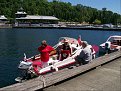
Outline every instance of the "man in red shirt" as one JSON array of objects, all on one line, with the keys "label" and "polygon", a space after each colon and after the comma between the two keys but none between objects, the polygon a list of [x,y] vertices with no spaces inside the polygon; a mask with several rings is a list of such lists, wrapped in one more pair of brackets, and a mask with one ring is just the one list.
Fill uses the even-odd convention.
[{"label": "man in red shirt", "polygon": [[47,63],[49,60],[50,56],[56,53],[55,49],[52,47],[48,45],[47,44],[45,40],[43,40],[40,47],[38,49],[39,53],[40,51],[41,57],[42,67],[46,67],[48,64]]}]

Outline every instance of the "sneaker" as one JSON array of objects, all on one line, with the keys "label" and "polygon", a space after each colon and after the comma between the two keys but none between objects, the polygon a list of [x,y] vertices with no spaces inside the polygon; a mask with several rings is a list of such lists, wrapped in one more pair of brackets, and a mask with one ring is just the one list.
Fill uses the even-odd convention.
[{"label": "sneaker", "polygon": [[69,66],[68,69],[72,69],[73,67],[74,66]]},{"label": "sneaker", "polygon": [[80,66],[80,64],[75,64],[76,67]]}]

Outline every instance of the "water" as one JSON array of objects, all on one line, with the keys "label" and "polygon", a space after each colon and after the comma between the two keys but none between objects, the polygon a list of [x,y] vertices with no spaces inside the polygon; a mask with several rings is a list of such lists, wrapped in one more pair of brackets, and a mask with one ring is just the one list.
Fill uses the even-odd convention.
[{"label": "water", "polygon": [[95,30],[79,30],[75,29],[71,30],[67,29],[0,29],[0,87],[2,87],[10,85],[15,83],[14,79],[18,76],[20,76],[20,73],[18,69],[17,68],[19,61],[23,59],[23,54],[26,53],[28,58],[39,53],[37,50],[37,49],[40,45],[42,40],[47,40],[48,44],[53,46],[54,45],[55,45],[60,37],[68,36],[69,37],[78,38],[79,35],[81,35],[82,40],[84,40],[88,41],[89,44],[94,44],[98,45],[106,41],[107,38],[112,35],[121,35],[121,32],[119,31],[107,31],[101,30],[103,31]]}]

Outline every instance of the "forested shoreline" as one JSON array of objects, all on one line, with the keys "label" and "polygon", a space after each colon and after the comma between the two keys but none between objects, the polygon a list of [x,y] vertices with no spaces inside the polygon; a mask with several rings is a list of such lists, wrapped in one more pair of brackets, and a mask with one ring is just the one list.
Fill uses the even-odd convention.
[{"label": "forested shoreline", "polygon": [[85,6],[81,4],[73,5],[70,3],[62,2],[55,0],[51,1],[53,2],[48,2],[48,0],[0,0],[0,15],[4,15],[10,20],[15,18],[15,13],[22,7],[27,14],[32,15],[39,15],[50,16],[54,16],[58,18],[59,18],[60,21],[69,22],[78,22],[82,23],[83,22],[87,22],[91,24],[93,23],[102,24],[108,24],[110,23],[115,25],[119,23],[121,23],[121,15],[113,12],[112,11],[108,11],[105,7],[100,10],[91,7]]}]

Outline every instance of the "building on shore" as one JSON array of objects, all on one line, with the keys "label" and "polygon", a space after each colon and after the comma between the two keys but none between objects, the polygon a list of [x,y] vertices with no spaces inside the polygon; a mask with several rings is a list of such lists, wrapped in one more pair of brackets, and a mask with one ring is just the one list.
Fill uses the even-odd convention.
[{"label": "building on shore", "polygon": [[10,28],[11,27],[11,23],[10,25],[9,22],[7,18],[3,15],[0,15],[0,28]]},{"label": "building on shore", "polygon": [[17,13],[14,14],[16,15],[14,27],[53,27],[58,24],[59,19],[54,16],[46,16],[32,15],[27,15],[27,13],[22,10],[24,9],[20,8],[19,12],[18,10]]},{"label": "building on shore", "polygon": [[8,22],[8,20],[4,15],[0,15],[0,25],[3,24],[4,24]]}]

